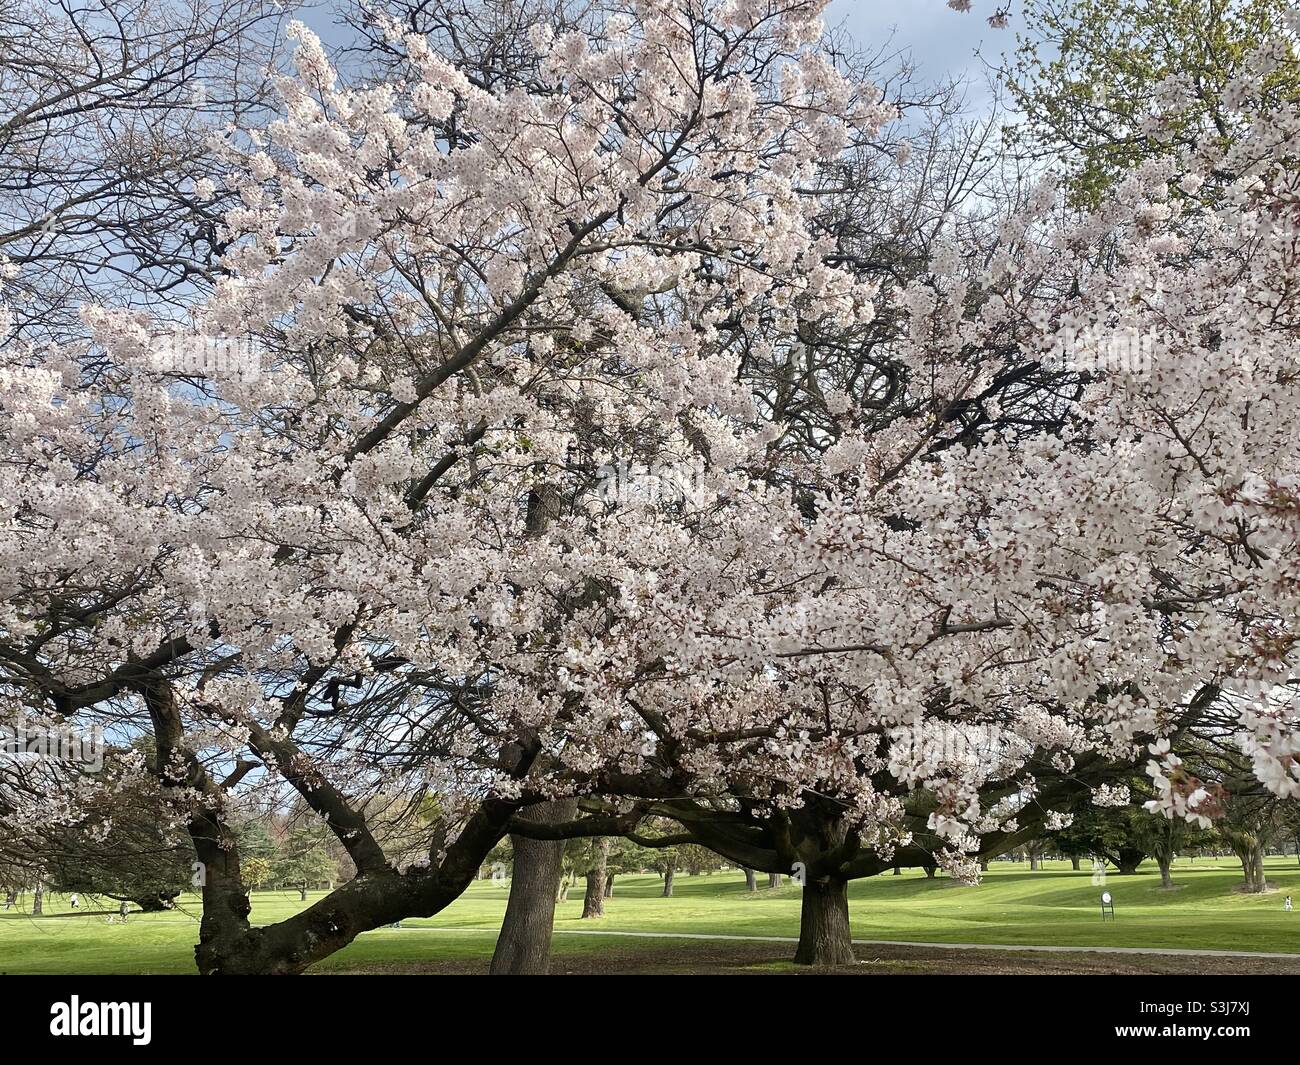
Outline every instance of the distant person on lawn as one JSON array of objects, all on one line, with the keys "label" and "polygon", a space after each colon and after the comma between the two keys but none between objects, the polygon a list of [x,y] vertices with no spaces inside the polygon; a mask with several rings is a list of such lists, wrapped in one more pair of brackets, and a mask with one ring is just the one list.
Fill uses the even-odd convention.
[{"label": "distant person on lawn", "polygon": [[74,910],[79,908],[78,894],[74,893],[70,897],[70,908]]},{"label": "distant person on lawn", "polygon": [[119,914],[122,923],[126,923],[128,912],[128,902],[125,900],[121,900],[119,908]]},{"label": "distant person on lawn", "polygon": [[1291,895],[1287,895],[1284,900],[1284,911],[1289,912],[1293,911],[1292,897]]}]

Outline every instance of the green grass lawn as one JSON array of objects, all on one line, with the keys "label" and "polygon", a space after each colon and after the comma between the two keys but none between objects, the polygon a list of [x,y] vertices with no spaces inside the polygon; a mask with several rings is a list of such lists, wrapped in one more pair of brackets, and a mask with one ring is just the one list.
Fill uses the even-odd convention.
[{"label": "green grass lawn", "polygon": [[[1240,868],[1229,859],[1180,861],[1175,870],[1176,891],[1161,890],[1154,863],[1132,876],[1108,875],[1106,887],[1114,897],[1117,920],[1103,922],[1091,871],[1073,872],[1065,861],[1032,873],[1022,864],[995,862],[979,887],[962,887],[943,877],[929,880],[918,870],[856,882],[849,889],[853,932],[860,939],[1079,946],[1133,946],[1300,952],[1300,909],[1285,914],[1281,896],[1291,892],[1300,903],[1300,867],[1294,858],[1271,858],[1266,876],[1280,891],[1253,897],[1233,892],[1240,879]],[[199,900],[186,896],[177,912],[132,915],[127,924],[107,924],[103,916],[70,915],[64,897],[47,896],[43,918],[15,912],[0,913],[0,973],[192,973]],[[557,908],[556,931],[569,929],[776,936],[798,935],[799,887],[747,894],[742,874],[731,872],[677,877],[674,898],[662,898],[657,876],[619,876],[604,919],[581,921],[581,885]],[[376,929],[316,968],[322,971],[485,959],[491,955],[507,894],[506,887],[482,880],[451,907],[434,918],[405,921],[403,929]],[[253,920],[271,923],[304,908],[296,892],[259,892],[254,895]],[[556,935],[556,956],[606,949],[613,940],[598,936]],[[671,944],[673,951],[690,951],[690,939]],[[627,950],[636,940],[619,939],[620,949]],[[99,907],[83,894],[82,906]]]}]

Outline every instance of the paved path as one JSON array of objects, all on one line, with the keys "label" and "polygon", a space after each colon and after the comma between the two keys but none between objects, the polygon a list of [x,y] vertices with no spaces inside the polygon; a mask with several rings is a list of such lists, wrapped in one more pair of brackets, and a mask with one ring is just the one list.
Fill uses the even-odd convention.
[{"label": "paved path", "polygon": [[[1300,960],[1300,952],[1268,952],[1175,948],[1096,946],[1056,946],[978,943],[959,943],[853,939],[853,944],[863,946],[886,946],[965,950],[989,950],[1056,953],[1099,953],[1176,956],[1231,957]],[[657,939],[797,943],[798,937],[687,933],[667,933],[586,929],[555,929],[554,934]],[[400,931],[421,931],[451,933],[499,933],[498,928],[403,926]]]}]

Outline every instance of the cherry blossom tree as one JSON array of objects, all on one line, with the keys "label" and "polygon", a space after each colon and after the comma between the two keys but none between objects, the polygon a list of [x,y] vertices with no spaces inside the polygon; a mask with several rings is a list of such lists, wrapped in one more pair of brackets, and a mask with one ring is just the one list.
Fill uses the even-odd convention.
[{"label": "cherry blossom tree", "polygon": [[[1204,819],[1211,793],[1173,757],[1170,741],[1211,706],[1232,716],[1258,779],[1279,797],[1300,791],[1294,704],[1298,502],[1294,314],[1297,113],[1239,99],[1256,135],[1233,146],[1143,163],[1089,215],[1068,214],[1047,182],[995,226],[992,246],[936,239],[925,274],[889,291],[853,270],[822,218],[817,182],[891,120],[879,91],[839,72],[819,44],[821,2],[632,0],[599,8],[575,28],[533,33],[537,78],[483,86],[407,25],[386,24],[392,74],[360,88],[345,85],[317,39],[296,25],[295,75],[281,81],[282,115],[245,144],[228,140],[223,276],[181,333],[140,312],[88,307],[93,347],[8,345],[0,373],[0,688],[31,722],[152,733],[152,772],[204,864],[200,972],[298,972],[380,923],[440,910],[459,895],[499,839],[638,835],[641,820],[662,816],[739,865],[795,876],[805,887],[799,961],[849,962],[846,883],[912,858],[973,879],[980,856],[1062,823],[1076,802],[1126,802],[1111,786],[1149,755],[1158,811]],[[294,918],[255,929],[228,812],[242,790],[291,786],[345,847],[357,876]],[[433,797],[425,857],[402,866],[386,852],[367,817],[367,796],[417,791]],[[51,765],[40,788],[6,784],[3,818],[70,818],[97,780]],[[851,388],[815,352],[883,312],[894,322]],[[1170,183],[1193,187],[1209,167],[1233,172],[1222,208],[1170,199]],[[571,821],[531,820],[528,809],[562,799],[577,806]],[[806,394],[817,419],[786,419]]]},{"label": "cherry blossom tree", "polygon": [[[808,479],[822,486],[812,513],[783,503],[749,526],[729,499],[707,513],[724,547],[667,554],[624,637],[654,641],[635,658],[665,666],[622,675],[619,693],[657,738],[638,779],[607,773],[600,786],[641,796],[732,859],[761,868],[792,868],[808,882],[801,961],[849,961],[845,880],[881,871],[891,854],[919,845],[960,875],[974,875],[970,859],[1051,824],[1090,791],[1098,805],[1130,801],[1108,787],[1119,767],[1142,761],[1150,740],[1156,811],[1202,821],[1213,815],[1215,794],[1175,759],[1168,742],[1212,711],[1229,714],[1238,745],[1260,754],[1254,771],[1275,796],[1293,795],[1299,783],[1294,686],[1294,432],[1295,363],[1285,275],[1294,257],[1292,109],[1254,111],[1246,85],[1237,100],[1256,134],[1249,142],[1148,163],[1124,180],[1096,213],[1056,221],[1055,192],[1045,185],[973,276],[955,249],[935,258],[932,278],[904,295],[913,324],[900,360],[913,400],[889,426],[839,440]],[[1046,367],[1063,370],[1062,419],[1047,432],[1028,433],[1006,407],[1007,386]],[[1193,190],[1207,168],[1228,176],[1230,211],[1170,203],[1170,181]],[[602,645],[599,664],[584,663],[584,693],[609,690],[613,655]],[[746,581],[730,581],[739,557],[750,558]],[[954,447],[954,420],[968,429]]]},{"label": "cherry blossom tree", "polygon": [[[461,891],[517,810],[575,784],[551,773],[563,729],[599,736],[610,728],[603,707],[587,707],[555,671],[619,581],[585,545],[592,534],[611,540],[609,562],[655,543],[613,518],[575,520],[565,477],[600,487],[599,466],[615,454],[661,458],[690,439],[729,432],[743,451],[763,448],[762,437],[726,430],[723,416],[753,409],[734,376],[733,332],[717,326],[747,305],[821,301],[828,316],[864,313],[872,295],[850,275],[823,267],[795,185],[819,163],[888,117],[871,90],[845,82],[815,51],[818,5],[659,4],[612,12],[595,35],[540,39],[547,91],[479,90],[416,35],[396,36],[408,59],[406,82],[342,89],[317,40],[298,27],[297,77],[283,81],[284,115],[250,153],[227,147],[243,206],[230,213],[225,279],[186,333],[165,333],[145,314],[89,307],[96,348],[7,348],[4,387],[6,421],[5,686],[38,717],[95,717],[152,730],[162,785],[172,794],[205,869],[200,971],[297,971],[376,924],[442,907]],[[234,837],[223,817],[227,792],[272,774],[294,786],[339,836],[359,875],[306,913],[266,929],[251,928]],[[438,792],[445,808],[424,866],[393,868],[360,815],[357,789],[407,779]]]}]

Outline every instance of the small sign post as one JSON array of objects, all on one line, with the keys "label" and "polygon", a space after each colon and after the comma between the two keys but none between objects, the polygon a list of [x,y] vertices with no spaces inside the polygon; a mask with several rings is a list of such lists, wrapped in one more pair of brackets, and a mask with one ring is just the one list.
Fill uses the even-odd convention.
[{"label": "small sign post", "polygon": [[1101,911],[1103,920],[1109,919],[1114,920],[1115,916],[1113,901],[1110,893],[1106,891],[1101,894]]}]

